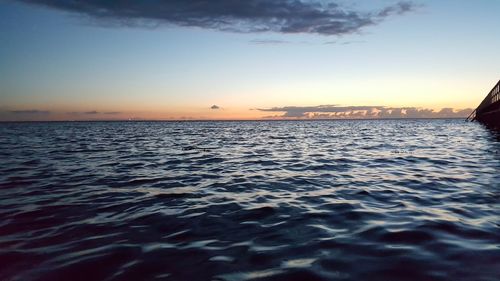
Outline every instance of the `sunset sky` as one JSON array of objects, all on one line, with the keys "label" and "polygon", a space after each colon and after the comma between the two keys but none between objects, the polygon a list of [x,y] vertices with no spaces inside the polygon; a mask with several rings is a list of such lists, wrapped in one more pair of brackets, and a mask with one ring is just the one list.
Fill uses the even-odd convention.
[{"label": "sunset sky", "polygon": [[417,0],[409,2],[364,0],[356,1],[232,1],[228,0],[212,1],[181,0],[167,1],[122,1],[118,4],[107,1],[43,1],[0,1],[0,120],[83,120],[106,119],[215,119],[397,117],[455,117],[465,115],[476,107],[500,77],[500,38],[498,34],[500,1],[490,0],[471,1],[467,0]]}]

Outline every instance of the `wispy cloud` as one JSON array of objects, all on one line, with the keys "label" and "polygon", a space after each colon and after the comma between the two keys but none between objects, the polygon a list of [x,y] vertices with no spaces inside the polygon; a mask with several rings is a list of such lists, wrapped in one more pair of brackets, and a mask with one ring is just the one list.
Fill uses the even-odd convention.
[{"label": "wispy cloud", "polygon": [[339,44],[346,45],[359,44],[366,43],[366,41],[360,40],[356,41],[348,41],[342,42]]},{"label": "wispy cloud", "polygon": [[458,110],[451,108],[444,108],[438,111],[431,109],[412,107],[397,107],[375,106],[348,106],[326,105],[318,106],[291,106],[267,108],[259,108],[258,111],[280,113],[278,114],[265,117],[268,118],[287,118],[310,119],[330,119],[382,118],[466,118],[473,109],[462,109]]},{"label": "wispy cloud", "polygon": [[292,42],[284,40],[268,39],[255,39],[250,41],[251,44],[264,45],[275,45],[288,44]]},{"label": "wispy cloud", "polygon": [[354,40],[352,41],[327,41],[322,44],[327,45],[346,45],[359,44],[366,43],[366,41],[362,40]]},{"label": "wispy cloud", "polygon": [[243,1],[225,0],[214,0],[210,1],[200,0],[139,1],[77,0],[68,1],[60,0],[18,0],[23,2],[86,15],[98,20],[102,23],[114,22],[120,25],[131,26],[156,26],[162,24],[210,29],[223,31],[242,32],[255,32],[304,33],[328,35],[340,35],[354,33],[365,27],[378,24],[388,17],[413,11],[417,6],[412,2],[404,1],[369,12],[363,12],[342,6],[337,0],[326,1],[316,0],[305,1],[291,0],[247,0]]},{"label": "wispy cloud", "polygon": [[39,110],[33,109],[35,110],[13,110],[9,111],[10,113],[18,115],[47,115],[51,113],[50,111],[43,110]]},{"label": "wispy cloud", "polygon": [[90,111],[78,112],[69,112],[66,114],[75,115],[101,115],[99,114],[108,115],[117,115],[122,113],[123,112],[113,111],[108,111],[102,112],[94,110]]}]

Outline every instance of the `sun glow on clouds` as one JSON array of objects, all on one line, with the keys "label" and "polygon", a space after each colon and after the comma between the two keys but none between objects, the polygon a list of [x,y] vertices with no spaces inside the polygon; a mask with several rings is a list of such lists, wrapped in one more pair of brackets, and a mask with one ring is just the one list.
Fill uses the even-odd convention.
[{"label": "sun glow on clouds", "polygon": [[373,119],[396,118],[463,118],[468,116],[472,111],[472,109],[455,110],[451,108],[444,108],[438,111],[431,109],[408,107],[399,108],[380,106],[347,106],[325,105],[320,106],[298,107],[295,106],[260,109],[255,109],[262,112],[282,113],[263,117],[270,119]]}]

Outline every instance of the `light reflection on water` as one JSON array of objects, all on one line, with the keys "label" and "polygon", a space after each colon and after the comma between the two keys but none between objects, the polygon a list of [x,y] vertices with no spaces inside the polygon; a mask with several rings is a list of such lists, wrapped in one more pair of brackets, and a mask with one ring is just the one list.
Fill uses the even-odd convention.
[{"label": "light reflection on water", "polygon": [[0,280],[453,280],[500,280],[500,134],[473,123],[466,123],[461,120],[384,120],[376,121],[144,122],[0,123],[0,217]]}]

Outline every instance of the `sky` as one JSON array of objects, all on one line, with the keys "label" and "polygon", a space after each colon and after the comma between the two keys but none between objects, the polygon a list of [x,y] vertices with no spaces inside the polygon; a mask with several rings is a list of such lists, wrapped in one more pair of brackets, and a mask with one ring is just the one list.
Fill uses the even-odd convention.
[{"label": "sky", "polygon": [[209,119],[382,118],[461,117],[468,115],[482,100],[500,78],[500,40],[498,36],[500,1],[492,0],[416,0],[412,1],[366,0],[353,1],[337,0],[296,1],[292,0],[226,0],[114,1],[92,0],[87,1],[34,0],[30,1],[0,1],[0,121],[19,120],[75,120],[142,119],[146,120]]}]

